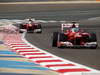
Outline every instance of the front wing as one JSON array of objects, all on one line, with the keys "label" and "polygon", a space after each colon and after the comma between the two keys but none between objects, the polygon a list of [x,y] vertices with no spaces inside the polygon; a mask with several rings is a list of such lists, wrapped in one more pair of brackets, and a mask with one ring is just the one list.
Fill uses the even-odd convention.
[{"label": "front wing", "polygon": [[75,45],[70,42],[66,41],[68,42],[63,42],[61,41],[57,43],[57,45],[59,48],[62,47],[66,47],[79,48],[97,48],[97,42],[88,42],[83,45]]}]

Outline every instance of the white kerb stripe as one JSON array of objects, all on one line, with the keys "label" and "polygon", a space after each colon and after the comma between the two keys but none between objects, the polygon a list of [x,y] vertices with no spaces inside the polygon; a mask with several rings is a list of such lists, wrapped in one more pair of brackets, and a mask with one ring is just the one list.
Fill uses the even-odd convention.
[{"label": "white kerb stripe", "polygon": [[51,65],[62,64],[70,64],[66,62],[43,62],[39,64],[44,65]]},{"label": "white kerb stripe", "polygon": [[24,50],[16,50],[16,52],[23,51],[32,51],[33,50],[33,51],[37,49],[22,49]]},{"label": "white kerb stripe", "polygon": [[14,41],[9,40],[11,41],[8,41],[8,43],[20,43],[24,41],[19,40],[15,40],[11,39]]},{"label": "white kerb stripe", "polygon": [[18,54],[22,54],[33,53],[44,53],[42,52],[21,52]]},{"label": "white kerb stripe", "polygon": [[85,68],[82,66],[64,66],[60,67],[49,67],[49,68],[54,70],[65,69],[74,69]]},{"label": "white kerb stripe", "polygon": [[30,47],[14,47],[11,49],[23,48],[32,48]]},{"label": "white kerb stripe", "polygon": [[63,75],[83,75],[83,72],[64,72]]},{"label": "white kerb stripe", "polygon": [[6,43],[9,45],[20,44],[18,45],[22,44],[26,44],[24,43]]},{"label": "white kerb stripe", "polygon": [[25,57],[29,57],[36,56],[34,57],[43,56],[50,56],[48,55],[44,54],[46,55],[25,55]]},{"label": "white kerb stripe", "polygon": [[94,72],[88,71],[90,72],[66,72],[62,74],[64,75],[100,75],[100,72]]},{"label": "white kerb stripe", "polygon": [[57,58],[35,58],[30,60],[36,61],[39,60],[48,60],[59,59]]},{"label": "white kerb stripe", "polygon": [[21,43],[10,42],[8,43],[9,45],[14,44],[25,44],[27,43],[19,42]]},{"label": "white kerb stripe", "polygon": [[28,46],[30,45],[12,45],[10,47],[20,46],[18,47],[23,46],[25,46],[23,47]]}]

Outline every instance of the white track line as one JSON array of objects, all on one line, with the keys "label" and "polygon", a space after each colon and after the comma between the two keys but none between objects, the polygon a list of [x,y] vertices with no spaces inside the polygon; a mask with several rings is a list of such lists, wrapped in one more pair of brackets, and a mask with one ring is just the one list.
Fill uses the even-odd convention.
[{"label": "white track line", "polygon": [[0,3],[1,4],[75,4],[80,3],[78,4],[82,3],[86,3],[84,4],[89,3],[100,3],[100,1],[49,1],[41,2],[43,1],[39,2],[14,2],[2,3],[4,2]]}]

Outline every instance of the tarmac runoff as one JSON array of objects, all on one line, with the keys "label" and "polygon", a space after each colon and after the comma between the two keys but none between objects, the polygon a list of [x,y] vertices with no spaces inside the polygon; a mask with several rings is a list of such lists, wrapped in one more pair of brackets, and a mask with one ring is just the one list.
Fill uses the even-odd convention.
[{"label": "tarmac runoff", "polygon": [[[29,62],[29,60],[25,58],[21,57],[23,56],[18,55],[15,53],[9,50],[9,48],[3,44],[3,42],[0,38],[0,75],[7,75],[5,74],[10,75],[59,75],[59,74],[55,72],[50,70],[47,68],[42,67],[39,65],[33,62]],[[1,34],[0,36],[1,38]]]},{"label": "tarmac runoff", "polygon": [[0,3],[1,4],[79,4],[77,3],[81,4],[80,3],[84,4],[89,3],[100,3],[100,1],[42,1],[38,2],[4,2]]}]

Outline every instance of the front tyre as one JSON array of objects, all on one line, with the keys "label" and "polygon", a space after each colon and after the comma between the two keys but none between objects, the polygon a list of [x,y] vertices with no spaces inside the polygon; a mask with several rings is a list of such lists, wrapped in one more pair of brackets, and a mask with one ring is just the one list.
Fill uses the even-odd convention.
[{"label": "front tyre", "polygon": [[54,32],[53,34],[52,41],[52,45],[53,47],[57,47],[58,35],[59,33],[58,32]]}]

